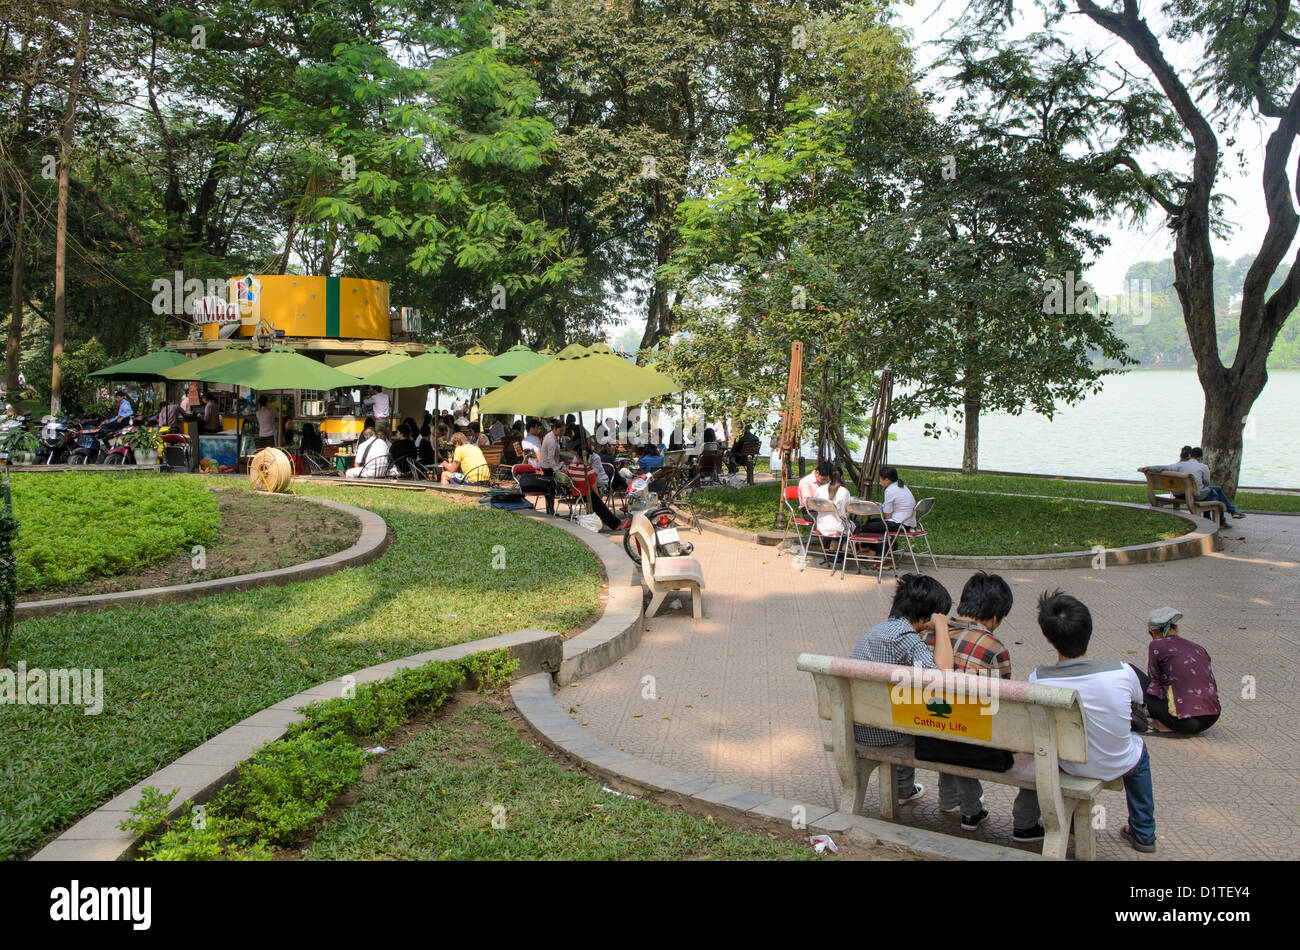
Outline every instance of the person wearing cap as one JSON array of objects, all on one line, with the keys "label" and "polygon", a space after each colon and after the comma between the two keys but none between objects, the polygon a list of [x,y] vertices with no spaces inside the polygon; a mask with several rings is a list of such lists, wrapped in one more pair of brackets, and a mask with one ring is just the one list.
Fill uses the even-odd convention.
[{"label": "person wearing cap", "polygon": [[1171,607],[1161,607],[1151,612],[1148,621],[1149,644],[1147,674],[1137,671],[1143,690],[1146,708],[1151,720],[1149,734],[1197,734],[1205,731],[1219,719],[1221,708],[1209,655],[1203,647],[1179,635],[1179,624],[1184,614]]}]

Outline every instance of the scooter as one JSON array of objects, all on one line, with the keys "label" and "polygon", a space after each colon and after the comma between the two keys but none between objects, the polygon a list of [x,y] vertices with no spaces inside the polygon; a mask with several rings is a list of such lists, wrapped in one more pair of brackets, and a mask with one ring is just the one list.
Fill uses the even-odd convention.
[{"label": "scooter", "polygon": [[115,465],[136,465],[136,459],[132,448],[125,438],[127,434],[136,431],[138,427],[132,424],[122,427],[108,436],[108,448],[102,460],[102,464]]},{"label": "scooter", "polygon": [[44,422],[40,431],[40,445],[35,456],[36,464],[54,465],[67,463],[71,452],[74,447],[74,439],[79,431],[77,427],[57,419],[47,418]]},{"label": "scooter", "polygon": [[73,440],[75,444],[68,456],[67,461],[70,465],[98,464],[102,463],[110,450],[106,437],[100,427],[92,426],[81,429]]}]

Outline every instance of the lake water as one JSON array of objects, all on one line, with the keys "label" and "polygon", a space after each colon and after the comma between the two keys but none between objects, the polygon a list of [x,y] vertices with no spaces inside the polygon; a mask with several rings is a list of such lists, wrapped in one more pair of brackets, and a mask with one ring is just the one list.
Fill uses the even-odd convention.
[{"label": "lake water", "polygon": [[[1183,444],[1200,444],[1203,396],[1195,370],[1146,370],[1106,378],[1103,390],[1074,406],[1062,405],[1052,420],[1036,414],[986,414],[981,417],[980,466],[983,470],[1137,479],[1140,465],[1174,463]],[[1271,373],[1266,387],[1256,403],[1246,426],[1241,485],[1300,488],[1300,371]],[[946,420],[957,432],[939,439],[924,437],[926,421],[944,422],[944,417],[938,414],[895,423],[896,440],[890,443],[888,453],[890,464],[960,468],[963,436],[956,420]],[[815,455],[815,446],[805,446],[806,455]],[[674,423],[665,419],[665,430]]]},{"label": "lake water", "polygon": [[[1060,406],[1053,420],[1034,414],[988,414],[981,417],[979,462],[981,469],[1065,475],[1083,475],[1136,479],[1139,465],[1174,463],[1183,444],[1200,444],[1203,395],[1195,370],[1148,371],[1106,377],[1104,390],[1073,406]],[[1300,371],[1274,372],[1252,410],[1245,429],[1241,484],[1247,486],[1300,487]],[[937,440],[923,436],[925,421],[943,421],[939,415],[898,422],[893,428],[899,439],[888,446],[891,463],[960,468],[963,442],[961,433]]]}]

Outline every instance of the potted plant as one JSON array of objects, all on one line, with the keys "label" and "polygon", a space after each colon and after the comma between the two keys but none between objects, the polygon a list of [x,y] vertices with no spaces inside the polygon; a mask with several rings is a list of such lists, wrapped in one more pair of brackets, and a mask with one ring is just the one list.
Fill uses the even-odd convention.
[{"label": "potted plant", "polygon": [[148,465],[153,465],[157,464],[161,444],[160,431],[156,428],[142,426],[126,432],[122,436],[124,442],[130,447],[137,464]]},{"label": "potted plant", "polygon": [[36,434],[22,429],[17,429],[9,432],[0,437],[0,446],[6,454],[10,462],[16,464],[30,464],[40,446],[40,442]]}]

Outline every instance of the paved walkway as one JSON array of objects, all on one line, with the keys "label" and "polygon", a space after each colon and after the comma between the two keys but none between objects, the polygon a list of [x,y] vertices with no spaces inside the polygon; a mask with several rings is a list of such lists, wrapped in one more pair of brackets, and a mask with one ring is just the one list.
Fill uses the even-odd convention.
[{"label": "paved walkway", "polygon": [[[1148,609],[1166,604],[1184,610],[1183,632],[1209,649],[1222,697],[1224,716],[1207,735],[1190,739],[1150,739],[1160,847],[1156,855],[1137,855],[1117,837],[1127,815],[1123,793],[1102,793],[1108,821],[1097,842],[1100,859],[1294,859],[1300,839],[1300,744],[1293,700],[1300,682],[1300,517],[1252,516],[1224,530],[1221,553],[1163,564],[1066,571],[1004,571],[1017,600],[999,634],[1010,649],[1016,678],[1056,658],[1034,623],[1038,593],[1058,586],[1079,597],[1094,613],[1093,657],[1126,659],[1144,668],[1148,639],[1144,627]],[[794,668],[800,652],[847,655],[865,630],[886,617],[894,585],[868,576],[830,577],[824,567],[798,572],[788,554],[710,533],[690,535],[707,577],[704,620],[692,622],[689,609],[663,611],[632,653],[610,668],[561,690],[557,698],[596,735],[629,753],[681,770],[767,794],[835,807],[840,785],[831,757],[821,747],[829,729],[816,716],[812,679]],[[926,795],[903,810],[903,821],[958,834],[958,816],[938,812],[936,774],[918,770]],[[989,784],[984,791],[992,819],[974,835],[993,843],[1010,844],[1012,788]],[[956,598],[969,572],[944,568],[937,575]],[[876,815],[874,776],[863,813]],[[655,700],[644,696],[652,676]],[[1255,699],[1242,687],[1253,680]]]}]

